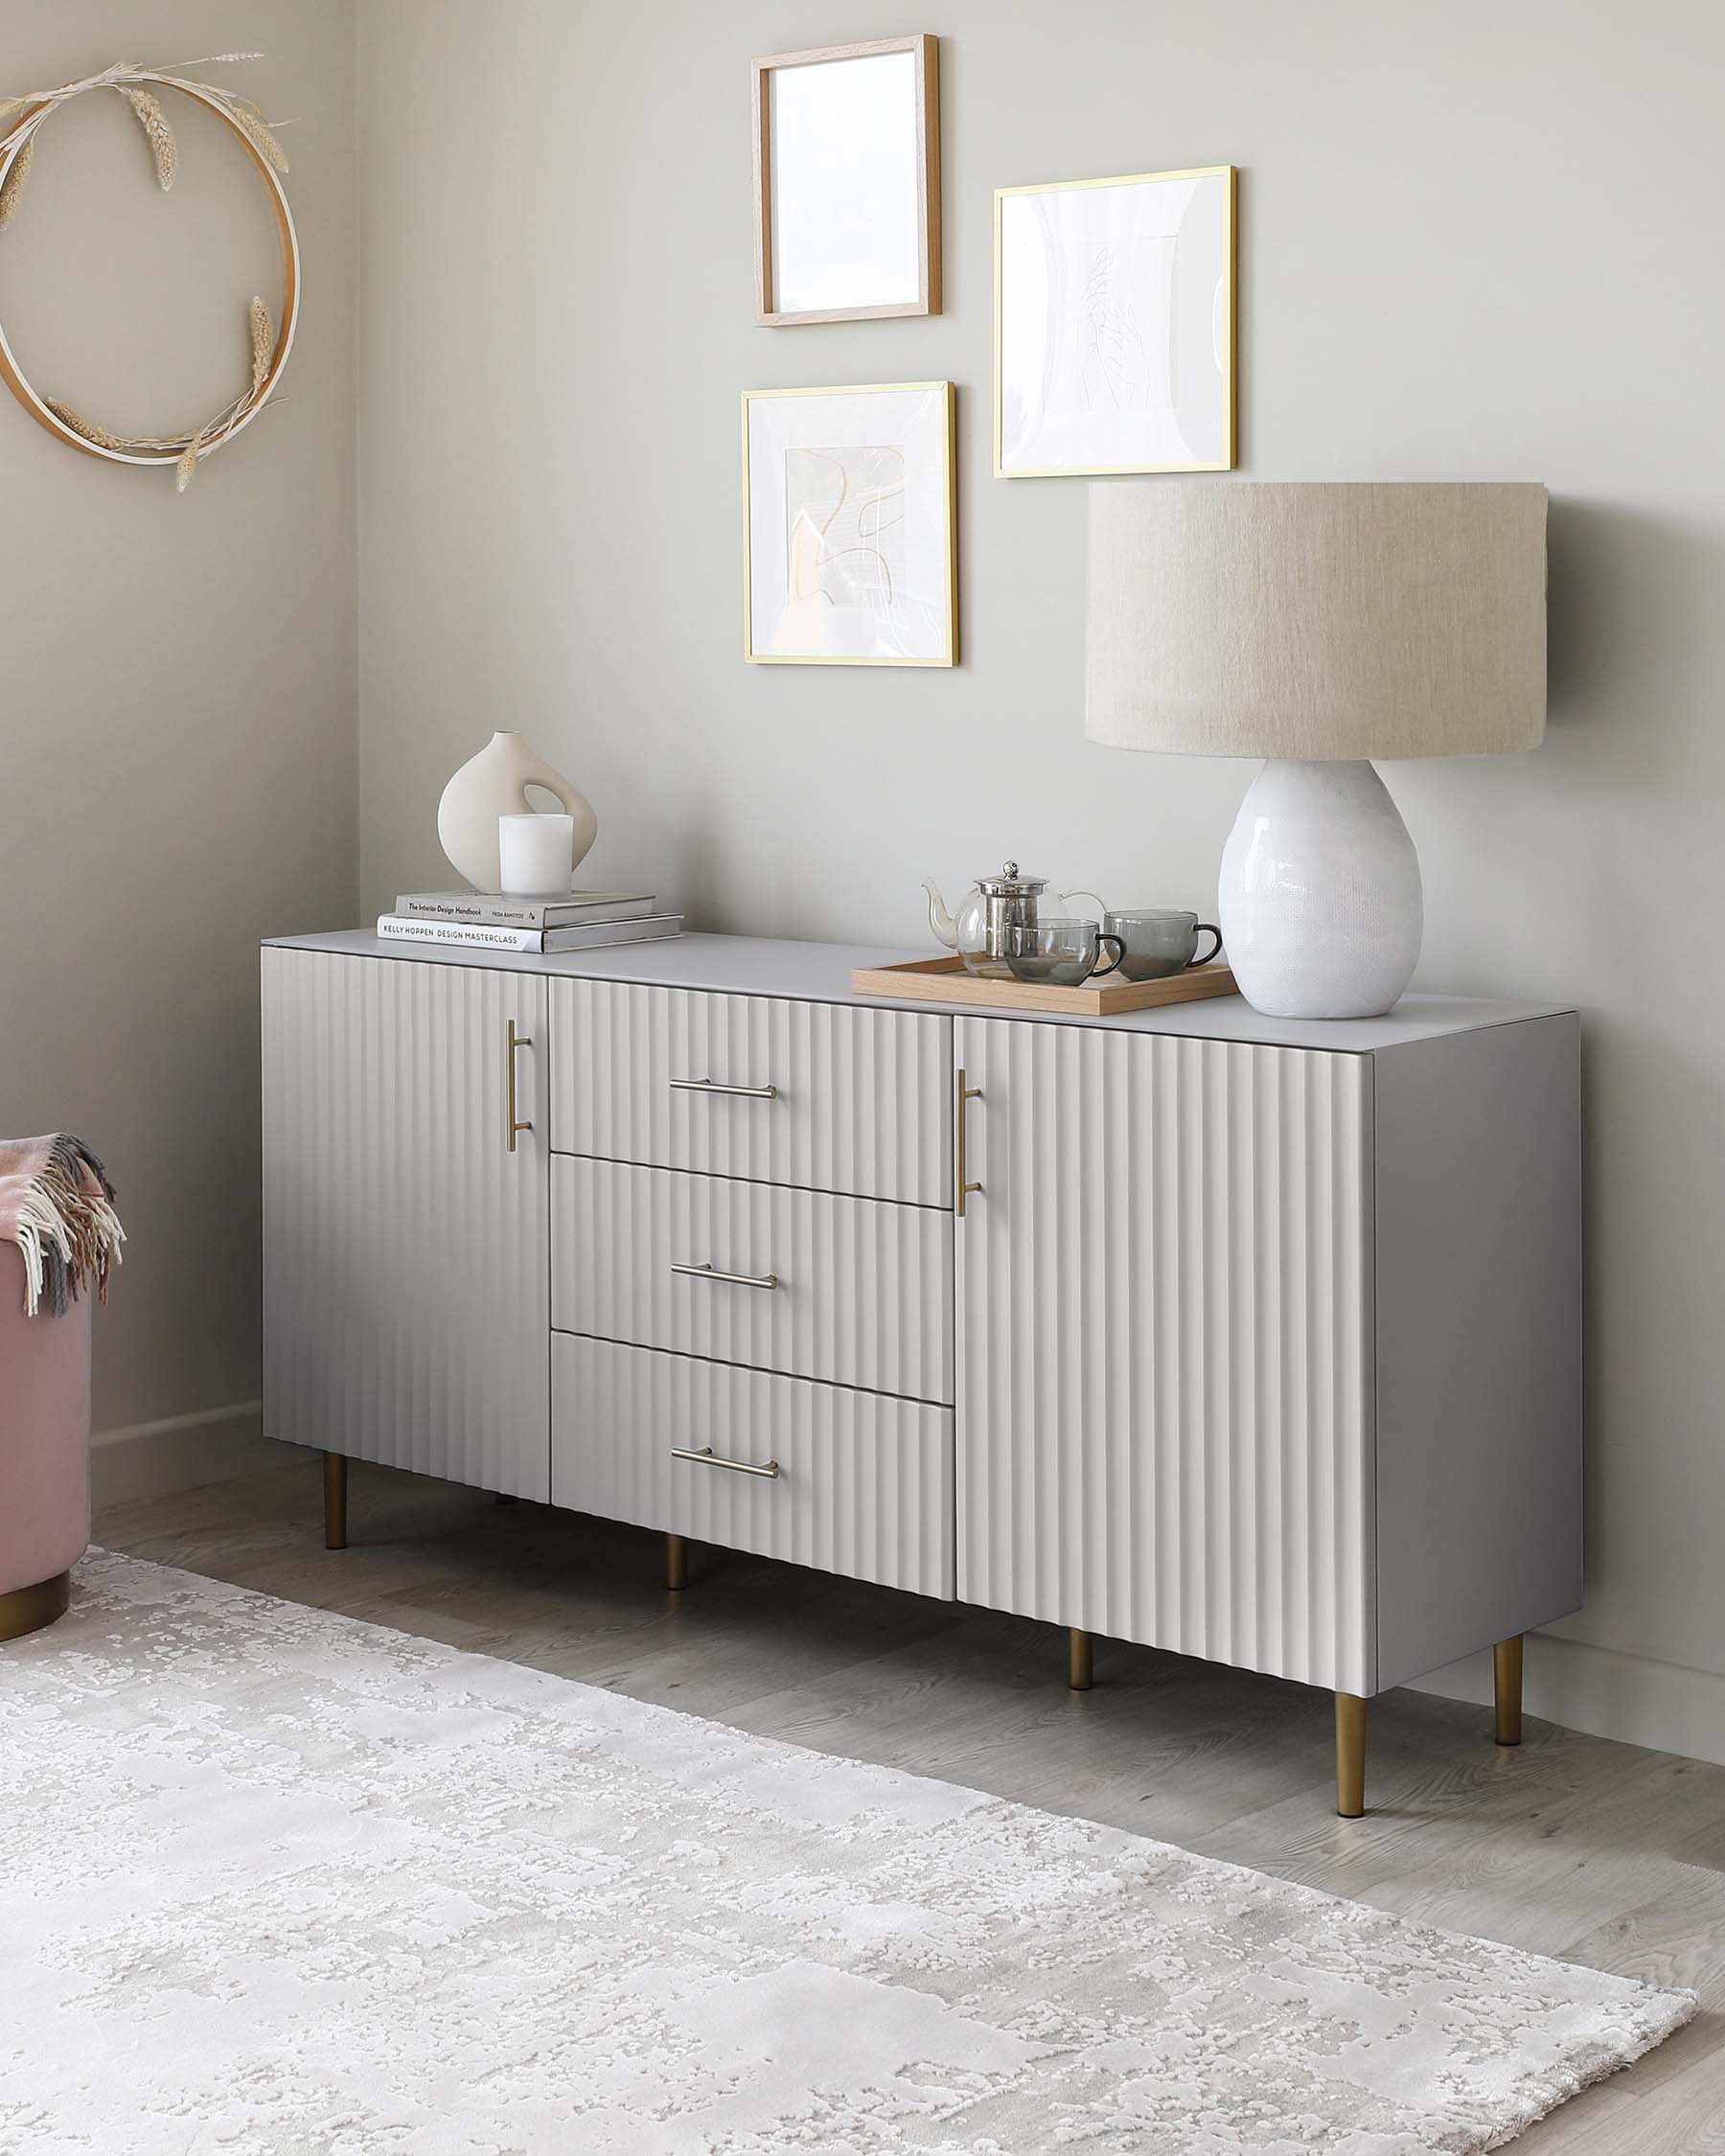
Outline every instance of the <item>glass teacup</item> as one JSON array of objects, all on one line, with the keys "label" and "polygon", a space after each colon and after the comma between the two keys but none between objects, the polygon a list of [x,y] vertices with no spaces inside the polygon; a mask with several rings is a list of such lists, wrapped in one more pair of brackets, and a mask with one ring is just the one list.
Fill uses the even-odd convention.
[{"label": "glass teacup", "polygon": [[[1124,949],[1120,969],[1129,979],[1143,980],[1173,975],[1195,964],[1207,964],[1217,956],[1222,943],[1220,931],[1189,911],[1170,909],[1106,910],[1103,915],[1103,930],[1119,938]],[[1198,941],[1203,933],[1213,937],[1211,949],[1199,959]]]},{"label": "glass teacup", "polygon": [[[1024,935],[1021,949],[1009,956],[1010,973],[1018,980],[1055,986],[1079,986],[1093,975],[1104,975],[1119,968],[1126,950],[1121,938],[1093,921],[1077,917],[1046,917]],[[1107,966],[1100,963],[1103,945],[1112,945],[1114,954]]]},{"label": "glass teacup", "polygon": [[[1092,898],[1101,911],[1101,929],[1105,934],[1118,938],[1124,950],[1117,967],[1125,978],[1139,981],[1171,976],[1193,965],[1210,963],[1221,953],[1222,934],[1213,925],[1200,921],[1195,912],[1179,909],[1148,908],[1112,909],[1092,890],[1075,889],[1059,892],[1059,899]],[[1205,933],[1213,938],[1210,950],[1198,957],[1198,938]]]}]

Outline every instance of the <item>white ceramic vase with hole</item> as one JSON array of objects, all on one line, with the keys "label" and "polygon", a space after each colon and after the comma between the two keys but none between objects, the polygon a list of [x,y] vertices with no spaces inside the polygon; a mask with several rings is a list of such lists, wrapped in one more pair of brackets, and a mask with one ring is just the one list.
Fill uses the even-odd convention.
[{"label": "white ceramic vase with hole", "polygon": [[494,893],[500,890],[499,817],[532,813],[534,806],[527,793],[529,785],[552,793],[574,823],[572,866],[578,866],[592,847],[597,832],[597,815],[591,805],[573,784],[529,746],[518,731],[494,732],[489,744],[453,774],[445,789],[438,810],[438,834],[443,849],[457,873],[478,891]]},{"label": "white ceramic vase with hole", "polygon": [[1424,922],[1420,872],[1413,840],[1382,779],[1368,761],[1270,760],[1251,784],[1224,851],[1218,893],[1218,918],[1228,959],[1242,996],[1258,1011],[1282,1018],[1335,1019],[1381,1015],[1392,1007],[1408,986],[1420,952]]}]

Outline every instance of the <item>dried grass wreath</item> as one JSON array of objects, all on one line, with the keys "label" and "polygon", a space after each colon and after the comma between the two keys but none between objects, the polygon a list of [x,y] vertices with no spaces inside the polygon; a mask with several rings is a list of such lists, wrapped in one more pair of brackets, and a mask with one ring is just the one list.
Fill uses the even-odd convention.
[{"label": "dried grass wreath", "polygon": [[[87,454],[129,465],[173,465],[180,493],[185,491],[202,459],[233,439],[260,412],[280,380],[293,342],[299,309],[299,258],[297,239],[282,180],[289,165],[271,128],[256,106],[227,90],[173,73],[120,62],[96,77],[0,103],[0,233],[10,225],[17,211],[34,154],[36,134],[47,117],[73,99],[93,90],[112,90],[128,105],[144,128],[161,190],[171,190],[178,169],[178,146],[151,84],[172,90],[207,108],[235,134],[264,180],[275,207],[283,263],[283,317],[279,333],[262,297],[251,298],[248,313],[250,378],[248,386],[202,427],[165,437],[116,436],[58,399],[42,397],[27,379],[0,325],[0,373],[32,416],[52,434]],[[261,58],[260,53],[212,55],[185,66],[231,63]]]}]

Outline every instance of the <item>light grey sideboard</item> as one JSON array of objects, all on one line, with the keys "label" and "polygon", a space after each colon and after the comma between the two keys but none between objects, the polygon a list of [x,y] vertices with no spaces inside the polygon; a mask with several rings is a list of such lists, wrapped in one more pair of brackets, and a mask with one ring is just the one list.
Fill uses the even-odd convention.
[{"label": "light grey sideboard", "polygon": [[1577,1608],[1581,1595],[1578,1019],[1561,1006],[1412,997],[1380,1021],[1276,1021],[1229,998],[1097,1021],[896,1006],[852,996],[849,974],[890,953],[722,936],[545,957],[388,944],[358,931],[264,947],[264,1429],[325,1453],[328,1540],[345,1541],[345,1461],[370,1459],[662,1530],[670,1586],[682,1586],[691,1539],[1035,1617],[1069,1629],[1070,1682],[1089,1685],[1091,1636],[1116,1637],[1302,1682],[1336,1694],[1339,1810],[1363,1809],[1366,1700],[1480,1646],[1497,1648],[1499,1740],[1520,1735],[1520,1635]]}]

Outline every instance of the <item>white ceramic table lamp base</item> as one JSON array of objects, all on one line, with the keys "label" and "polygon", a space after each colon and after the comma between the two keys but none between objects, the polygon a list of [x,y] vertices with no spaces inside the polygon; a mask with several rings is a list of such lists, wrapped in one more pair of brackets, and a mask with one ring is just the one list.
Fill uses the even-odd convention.
[{"label": "white ceramic table lamp base", "polygon": [[1265,764],[1246,793],[1223,855],[1218,897],[1220,932],[1240,991],[1256,1009],[1274,1016],[1353,1019],[1388,1012],[1406,990],[1419,954],[1424,923],[1420,873],[1413,839],[1379,774],[1368,761],[1272,760]]},{"label": "white ceramic table lamp base", "polygon": [[1534,484],[1263,484],[1232,481],[1097,485],[1091,495],[1087,715],[1089,737],[1115,746],[1187,755],[1268,758],[1244,799],[1222,860],[1218,922],[1240,992],[1263,1013],[1302,1019],[1361,1018],[1388,1012],[1407,988],[1419,954],[1424,916],[1417,854],[1370,757],[1482,756],[1535,746],[1544,733],[1546,700],[1546,490]]}]

